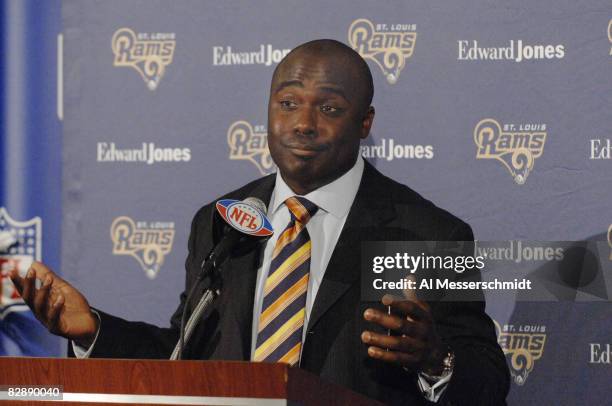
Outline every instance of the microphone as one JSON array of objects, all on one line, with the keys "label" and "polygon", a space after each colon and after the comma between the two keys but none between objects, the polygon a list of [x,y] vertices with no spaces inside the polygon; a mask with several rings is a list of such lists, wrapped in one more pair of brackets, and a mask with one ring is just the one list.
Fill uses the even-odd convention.
[{"label": "microphone", "polygon": [[202,315],[207,308],[220,293],[218,288],[213,287],[214,283],[206,289],[187,321],[186,319],[187,309],[192,297],[195,293],[197,288],[205,277],[224,262],[236,246],[249,240],[267,238],[273,234],[273,229],[271,223],[265,214],[267,210],[265,204],[259,198],[249,197],[242,201],[231,199],[223,199],[216,202],[217,213],[224,221],[224,225],[221,240],[214,247],[208,256],[203,261],[200,267],[200,272],[185,301],[181,319],[179,339],[170,357],[171,360],[182,359],[183,350]]},{"label": "microphone", "polygon": [[253,197],[248,197],[242,201],[231,199],[223,199],[216,202],[217,213],[224,221],[223,233],[220,241],[216,245],[211,252],[203,261],[200,266],[201,270],[198,279],[201,280],[213,269],[218,267],[225,261],[236,245],[254,237],[257,238],[269,238],[273,233],[273,229],[271,223],[264,213],[267,211],[265,204],[260,199]]}]

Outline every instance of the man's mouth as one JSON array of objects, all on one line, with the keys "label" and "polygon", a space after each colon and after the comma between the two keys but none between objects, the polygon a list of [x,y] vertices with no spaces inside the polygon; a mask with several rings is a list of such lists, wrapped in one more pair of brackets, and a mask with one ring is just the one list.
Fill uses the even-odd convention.
[{"label": "man's mouth", "polygon": [[317,145],[298,143],[288,143],[283,146],[288,149],[295,155],[299,157],[307,158],[311,158],[315,156],[321,152],[327,149],[327,146],[319,144]]}]

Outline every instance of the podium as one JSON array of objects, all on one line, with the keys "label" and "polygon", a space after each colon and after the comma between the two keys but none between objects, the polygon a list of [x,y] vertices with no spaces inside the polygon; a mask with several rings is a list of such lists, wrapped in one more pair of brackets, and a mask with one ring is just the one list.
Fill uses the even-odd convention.
[{"label": "podium", "polygon": [[72,405],[97,405],[101,404],[134,405],[267,405],[273,406],[290,405],[379,405],[381,404],[340,386],[326,382],[314,375],[298,368],[291,368],[284,364],[237,362],[101,359],[29,358],[0,357],[0,406],[7,404],[23,405],[27,404],[42,405],[58,404],[59,398],[51,398],[31,389],[28,397],[24,388],[61,386],[62,394],[59,404]]}]

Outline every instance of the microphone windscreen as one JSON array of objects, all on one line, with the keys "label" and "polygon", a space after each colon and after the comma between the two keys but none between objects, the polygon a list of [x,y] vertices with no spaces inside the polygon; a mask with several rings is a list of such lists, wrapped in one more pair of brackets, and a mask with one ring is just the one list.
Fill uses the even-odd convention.
[{"label": "microphone windscreen", "polygon": [[248,197],[242,201],[258,209],[265,215],[267,212],[267,208],[265,204],[261,199],[254,197]]}]

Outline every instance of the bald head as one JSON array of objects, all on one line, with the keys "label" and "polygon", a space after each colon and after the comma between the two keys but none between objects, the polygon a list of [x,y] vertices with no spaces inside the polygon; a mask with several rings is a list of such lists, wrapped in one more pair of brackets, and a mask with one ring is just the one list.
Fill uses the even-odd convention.
[{"label": "bald head", "polygon": [[317,40],[300,45],[288,54],[275,69],[271,86],[268,110],[268,147],[283,179],[293,192],[304,195],[337,179],[354,166],[359,154],[360,142],[369,135],[375,113],[371,104],[373,93],[372,77],[367,64],[355,51],[340,42],[332,40]]},{"label": "bald head", "polygon": [[366,111],[372,102],[374,90],[371,72],[367,64],[364,60],[358,53],[348,46],[338,41],[330,39],[319,39],[302,44],[295,48],[288,54],[283,59],[276,68],[273,75],[271,92],[274,92],[274,87],[282,73],[293,67],[297,63],[303,64],[311,61],[315,62],[326,61],[339,75],[344,76],[344,81],[350,89],[352,94],[356,94],[359,99],[355,102],[359,104],[361,111]]}]

